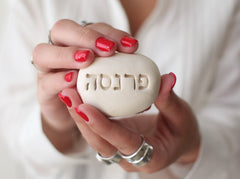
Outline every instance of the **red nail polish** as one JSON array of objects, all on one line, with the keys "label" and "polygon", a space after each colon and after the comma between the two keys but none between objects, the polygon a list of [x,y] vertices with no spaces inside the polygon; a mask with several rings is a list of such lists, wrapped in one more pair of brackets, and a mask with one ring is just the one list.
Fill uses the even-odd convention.
[{"label": "red nail polish", "polygon": [[97,48],[103,51],[107,52],[111,51],[115,44],[114,42],[105,38],[101,37],[100,37],[96,40],[96,44],[95,44]]},{"label": "red nail polish", "polygon": [[171,88],[172,90],[173,88],[174,87],[176,83],[176,79],[177,79],[175,74],[171,72],[168,74],[171,75],[173,78],[173,80]]},{"label": "red nail polish", "polygon": [[85,113],[84,113],[81,111],[76,107],[74,108],[77,114],[83,119],[87,122],[89,122],[89,120]]},{"label": "red nail polish", "polygon": [[125,47],[131,47],[135,45],[135,44],[139,42],[135,39],[127,36],[123,37],[121,40],[121,44]]},{"label": "red nail polish", "polygon": [[137,114],[139,114],[149,110],[150,109],[152,105],[149,106],[149,107],[142,111]]},{"label": "red nail polish", "polygon": [[64,80],[67,82],[71,82],[73,77],[73,72],[71,72],[67,73],[64,77]]},{"label": "red nail polish", "polygon": [[89,50],[80,50],[76,51],[76,53],[74,55],[74,60],[78,62],[83,62],[87,61],[88,56],[90,52]]},{"label": "red nail polish", "polygon": [[61,100],[69,107],[72,107],[72,103],[69,97],[62,95],[62,93],[59,93],[58,95]]},{"label": "red nail polish", "polygon": [[143,111],[147,111],[153,106],[151,105],[146,109]]}]

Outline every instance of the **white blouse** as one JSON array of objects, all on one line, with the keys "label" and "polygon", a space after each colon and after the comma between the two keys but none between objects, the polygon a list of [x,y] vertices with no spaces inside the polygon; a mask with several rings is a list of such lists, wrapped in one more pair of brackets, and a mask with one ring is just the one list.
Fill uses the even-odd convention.
[{"label": "white blouse", "polygon": [[[182,165],[175,163],[163,170],[153,174],[146,174],[128,173],[122,170],[118,165],[106,166],[98,162],[95,158],[95,152],[85,145],[83,139],[77,154],[64,155],[57,151],[42,131],[39,105],[36,98],[36,71],[30,62],[33,48],[39,43],[48,41],[48,32],[56,21],[63,18],[71,19],[80,23],[83,19],[90,22],[105,22],[121,30],[130,31],[128,20],[123,8],[118,0],[43,0],[39,1],[25,0],[18,0],[13,3],[5,35],[5,40],[1,42],[0,75],[1,86],[0,91],[0,130],[5,137],[11,151],[23,164],[33,178],[66,179],[75,179],[79,178],[86,179],[135,179],[139,178],[158,179],[238,179],[240,174],[240,64],[240,0],[231,0],[225,1],[211,0],[159,0],[156,7],[150,16],[144,23],[136,35],[140,45],[138,52],[148,56],[156,62],[162,74],[172,72],[177,75],[177,82],[174,89],[177,94],[189,103],[198,118],[201,134],[201,148],[199,156],[195,163],[187,165]],[[155,112],[154,108],[149,112]]]}]

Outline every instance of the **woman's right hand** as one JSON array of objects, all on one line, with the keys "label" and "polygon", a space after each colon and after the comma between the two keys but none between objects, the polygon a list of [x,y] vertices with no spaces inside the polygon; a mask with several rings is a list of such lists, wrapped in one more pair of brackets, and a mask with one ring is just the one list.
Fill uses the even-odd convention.
[{"label": "woman's right hand", "polygon": [[[70,90],[76,90],[76,86],[78,71],[80,69],[89,66],[94,60],[95,56],[110,56],[114,54],[116,50],[125,53],[134,53],[138,47],[137,41],[131,37],[128,33],[115,29],[107,24],[101,23],[92,24],[84,27],[70,20],[60,20],[55,24],[51,30],[50,37],[54,45],[48,44],[40,44],[36,46],[33,52],[33,61],[34,65],[38,71],[38,89],[37,94],[41,110],[43,131],[55,147],[61,152],[67,152],[71,150],[76,140],[80,136],[80,132],[77,130],[76,126],[69,113],[68,109],[74,109],[75,105],[68,97],[64,95],[65,89]],[[83,102],[77,101],[78,104]],[[78,96],[76,99],[80,99]],[[62,101],[66,104],[65,106]]]}]

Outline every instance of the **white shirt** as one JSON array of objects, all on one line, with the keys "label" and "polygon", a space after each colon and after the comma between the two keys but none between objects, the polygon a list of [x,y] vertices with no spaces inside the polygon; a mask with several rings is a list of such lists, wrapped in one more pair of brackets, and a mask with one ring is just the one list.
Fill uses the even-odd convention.
[{"label": "white shirt", "polygon": [[0,91],[1,129],[12,153],[25,165],[33,178],[48,178],[73,179],[77,178],[90,179],[135,179],[139,178],[158,179],[175,179],[179,178],[194,179],[239,179],[240,169],[240,55],[240,2],[236,0],[221,1],[217,0],[194,0],[160,0],[150,17],[143,24],[136,36],[140,44],[138,52],[148,56],[156,62],[162,74],[173,71],[177,77],[177,83],[174,89],[177,94],[189,103],[198,118],[201,134],[201,148],[199,156],[195,163],[187,165],[180,165],[176,163],[161,171],[153,174],[126,173],[117,165],[105,166],[95,160],[95,151],[83,147],[81,152],[76,156],[67,156],[58,152],[49,141],[43,132],[41,126],[40,110],[36,97],[36,71],[30,62],[33,48],[39,43],[48,41],[48,31],[58,19],[67,18],[79,22],[86,20],[90,22],[105,22],[115,27],[129,32],[129,26],[126,14],[118,0],[50,0],[33,1],[29,0],[19,0],[14,3],[3,43],[0,61],[0,73],[1,87]]}]

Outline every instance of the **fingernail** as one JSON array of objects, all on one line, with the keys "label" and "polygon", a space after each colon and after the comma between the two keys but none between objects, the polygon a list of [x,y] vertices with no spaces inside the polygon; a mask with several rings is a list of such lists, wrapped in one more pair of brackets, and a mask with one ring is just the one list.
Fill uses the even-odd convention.
[{"label": "fingernail", "polygon": [[123,37],[121,40],[121,44],[125,47],[131,47],[135,45],[135,44],[139,42],[135,39],[127,36]]},{"label": "fingernail", "polygon": [[76,107],[74,108],[77,114],[83,119],[87,122],[89,122],[89,119],[86,114],[81,111]]},{"label": "fingernail", "polygon": [[83,62],[87,61],[88,56],[90,52],[89,50],[80,50],[76,51],[76,53],[74,55],[74,60],[78,62]]},{"label": "fingernail", "polygon": [[151,104],[147,109],[143,110],[146,111],[151,110],[149,109],[153,106]]},{"label": "fingernail", "polygon": [[170,72],[169,75],[171,75],[173,79],[172,82],[171,89],[173,89],[173,87],[174,87],[176,83],[176,79],[177,79],[175,74],[172,72]]},{"label": "fingernail", "polygon": [[111,51],[115,44],[114,42],[105,38],[101,37],[100,37],[96,40],[96,44],[95,44],[97,48],[101,50],[102,51],[108,52]]},{"label": "fingernail", "polygon": [[149,106],[149,107],[142,111],[138,113],[138,114],[148,111],[151,107],[152,105]]},{"label": "fingernail", "polygon": [[71,82],[73,77],[73,72],[71,72],[67,73],[64,77],[64,80],[67,82]]},{"label": "fingernail", "polygon": [[62,95],[61,91],[58,95],[61,100],[69,107],[72,107],[72,103],[69,97]]}]

